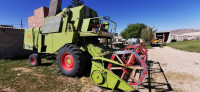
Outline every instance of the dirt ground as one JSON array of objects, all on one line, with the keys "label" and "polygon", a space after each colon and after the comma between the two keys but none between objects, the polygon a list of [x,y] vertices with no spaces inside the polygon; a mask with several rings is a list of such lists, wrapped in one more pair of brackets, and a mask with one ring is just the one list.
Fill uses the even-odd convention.
[{"label": "dirt ground", "polygon": [[[168,91],[177,92],[199,92],[200,88],[200,53],[189,52],[177,50],[166,46],[162,48],[158,47],[154,47],[153,49],[149,49],[148,53],[149,57],[149,61],[150,67],[148,74],[141,85],[136,92],[164,92]],[[2,63],[2,66],[11,65],[9,70],[3,68],[1,69],[0,67],[0,70],[5,71],[8,71],[3,73],[11,73],[9,74],[5,74],[3,75],[9,77],[9,78],[8,82],[15,82],[10,84],[6,82],[5,80],[8,79],[2,76],[2,81],[0,75],[0,82],[4,82],[8,84],[5,85],[3,84],[1,85],[0,86],[0,92],[22,92],[18,90],[27,90],[29,84],[34,85],[34,87],[39,88],[45,92],[49,92],[48,90],[44,91],[46,87],[53,92],[109,92],[113,92],[110,90],[103,89],[97,86],[91,81],[89,77],[73,78],[64,76],[58,73],[57,72],[57,67],[58,66],[54,65],[35,67],[28,67],[28,64],[26,64],[26,60],[19,63],[19,67],[15,64],[19,62]],[[19,88],[14,87],[21,83],[25,83],[24,86],[18,86]],[[34,81],[36,80],[43,80],[41,81]],[[29,78],[25,77],[29,75]],[[21,78],[26,78],[24,79],[19,79]],[[56,84],[56,86],[54,85],[52,84]],[[24,92],[28,92],[30,91],[26,91]],[[36,84],[39,83],[40,85]],[[51,75],[51,77],[48,76]],[[16,78],[14,77],[17,76]]]},{"label": "dirt ground", "polygon": [[148,78],[146,78],[145,82],[142,84],[144,85],[139,88],[139,91],[143,92],[144,90],[145,92],[152,91],[152,92],[159,91],[164,91],[183,92],[199,92],[200,88],[200,53],[188,52],[174,49],[166,46],[167,47],[159,48],[161,47],[156,47],[152,49],[149,50],[148,54],[149,56],[150,70]]},{"label": "dirt ground", "polygon": [[[136,92],[164,92],[168,91],[173,92],[199,92],[200,88],[200,53],[188,52],[174,49],[166,46],[166,47],[161,48],[159,47],[154,47],[153,49],[149,49],[148,56],[149,54],[149,57],[150,69],[148,74],[142,84],[138,89]],[[94,91],[103,91],[97,87],[93,88],[97,90]],[[105,92],[112,92],[109,90]]]}]

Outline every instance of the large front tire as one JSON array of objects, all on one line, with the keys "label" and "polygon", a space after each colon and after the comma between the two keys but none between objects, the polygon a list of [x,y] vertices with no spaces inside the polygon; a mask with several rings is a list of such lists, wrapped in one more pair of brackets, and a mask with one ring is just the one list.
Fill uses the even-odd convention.
[{"label": "large front tire", "polygon": [[84,63],[83,55],[81,50],[76,46],[72,44],[68,44],[64,46],[58,51],[57,59],[57,63],[58,67],[60,70],[62,74],[69,76],[77,76],[81,74],[83,72],[85,64]]}]

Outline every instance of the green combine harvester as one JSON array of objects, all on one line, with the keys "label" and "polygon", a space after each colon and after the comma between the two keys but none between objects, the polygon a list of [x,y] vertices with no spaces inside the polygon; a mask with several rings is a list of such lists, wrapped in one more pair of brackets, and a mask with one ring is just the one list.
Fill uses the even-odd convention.
[{"label": "green combine harvester", "polygon": [[[139,86],[147,72],[147,63],[146,65],[147,57],[147,51],[144,46],[140,44],[130,47],[130,46],[126,48],[119,51],[115,51],[112,47],[111,42],[116,30],[116,23],[112,21],[109,17],[98,17],[98,13],[85,5],[80,6],[68,9],[69,8],[65,8],[54,16],[50,16],[45,19],[44,26],[40,28],[26,29],[24,37],[24,49],[37,51],[37,53],[30,55],[29,60],[30,66],[37,66],[41,64],[41,56],[48,54],[53,54],[57,55],[57,65],[62,74],[68,76],[74,77],[77,76],[82,75],[84,71],[89,67],[85,67],[90,65],[91,69],[90,75],[91,79],[96,85],[114,90],[119,90],[130,91],[135,90],[134,86]],[[140,77],[135,79],[135,75],[139,73]],[[137,71],[140,70],[140,72]]]}]

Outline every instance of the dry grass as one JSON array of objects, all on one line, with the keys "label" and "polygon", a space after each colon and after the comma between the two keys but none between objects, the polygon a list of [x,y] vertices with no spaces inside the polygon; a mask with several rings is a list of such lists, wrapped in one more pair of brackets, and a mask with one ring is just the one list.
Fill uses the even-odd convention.
[{"label": "dry grass", "polygon": [[[63,76],[60,72],[59,74],[58,69],[56,65],[55,64],[47,66],[31,67],[29,67],[27,58],[24,60],[0,60],[0,91],[6,91],[29,92],[59,92],[63,91],[67,92],[84,91],[88,89],[88,87],[93,87],[94,85],[90,80],[88,77],[78,78],[74,78]],[[51,63],[56,60],[48,60],[44,59],[43,62],[44,63]]]}]

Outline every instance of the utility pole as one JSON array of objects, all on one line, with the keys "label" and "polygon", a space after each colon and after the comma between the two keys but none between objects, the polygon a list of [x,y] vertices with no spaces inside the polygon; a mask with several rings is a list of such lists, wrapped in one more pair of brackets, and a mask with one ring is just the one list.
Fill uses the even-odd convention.
[{"label": "utility pole", "polygon": [[23,28],[23,23],[21,18],[21,28]]}]

